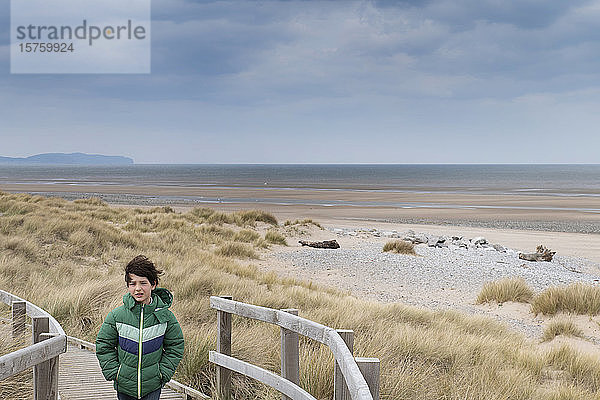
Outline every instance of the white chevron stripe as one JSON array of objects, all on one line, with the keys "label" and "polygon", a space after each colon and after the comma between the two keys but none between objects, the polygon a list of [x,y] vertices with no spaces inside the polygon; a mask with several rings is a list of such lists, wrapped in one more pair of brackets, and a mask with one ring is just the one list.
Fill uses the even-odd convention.
[{"label": "white chevron stripe", "polygon": [[[119,335],[120,336],[138,343],[139,339],[139,328],[129,325],[122,323],[116,323],[116,327]],[[167,323],[162,323],[143,329],[143,341],[146,342],[150,340],[154,339],[165,334],[167,326]]]}]

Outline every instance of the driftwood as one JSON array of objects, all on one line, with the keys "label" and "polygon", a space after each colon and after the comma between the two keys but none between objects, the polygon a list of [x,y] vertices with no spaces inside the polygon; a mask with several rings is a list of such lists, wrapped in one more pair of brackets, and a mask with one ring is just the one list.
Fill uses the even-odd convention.
[{"label": "driftwood", "polygon": [[551,262],[556,252],[554,252],[542,245],[538,245],[536,249],[536,253],[519,253],[519,259],[536,262],[543,261]]},{"label": "driftwood", "polygon": [[340,246],[336,240],[332,240],[317,242],[310,242],[302,240],[298,242],[303,246],[307,246],[315,248],[322,248],[335,249],[340,248]]}]

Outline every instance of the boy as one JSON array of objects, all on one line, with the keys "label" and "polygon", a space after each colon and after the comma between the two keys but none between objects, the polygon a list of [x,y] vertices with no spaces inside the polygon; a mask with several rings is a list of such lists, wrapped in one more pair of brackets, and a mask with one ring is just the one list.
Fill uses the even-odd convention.
[{"label": "boy", "polygon": [[108,314],[99,331],[96,341],[96,352],[104,377],[108,380],[113,380],[118,399],[123,400],[139,399],[146,400],[159,400],[161,389],[171,378],[183,355],[184,349],[184,341],[181,327],[173,314],[168,308],[172,303],[173,297],[169,291],[163,288],[157,288],[158,276],[163,273],[145,256],[139,255],[129,262],[125,269],[125,279],[129,292],[123,296],[123,305],[113,310]]}]

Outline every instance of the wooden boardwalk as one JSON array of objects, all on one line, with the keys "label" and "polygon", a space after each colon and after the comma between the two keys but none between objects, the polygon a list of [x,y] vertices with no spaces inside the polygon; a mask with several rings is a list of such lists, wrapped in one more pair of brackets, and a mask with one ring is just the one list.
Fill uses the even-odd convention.
[{"label": "wooden boardwalk", "polygon": [[[117,400],[116,393],[113,387],[113,383],[105,380],[102,374],[98,361],[94,352],[87,349],[82,349],[78,346],[69,342],[67,353],[60,355],[59,368],[59,392],[61,400]],[[161,393],[160,400],[185,400],[185,395],[164,387]]]}]

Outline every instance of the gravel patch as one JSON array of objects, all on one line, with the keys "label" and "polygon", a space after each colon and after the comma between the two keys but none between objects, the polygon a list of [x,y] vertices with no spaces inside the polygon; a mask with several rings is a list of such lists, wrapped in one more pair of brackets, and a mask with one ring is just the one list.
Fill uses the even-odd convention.
[{"label": "gravel patch", "polygon": [[[485,310],[475,304],[475,300],[484,283],[510,277],[522,277],[534,291],[539,292],[549,287],[581,282],[591,284],[600,284],[600,264],[585,259],[556,255],[551,262],[530,262],[519,259],[516,251],[507,248],[505,252],[490,248],[431,247],[426,244],[415,245],[416,256],[382,252],[382,240],[363,240],[349,248],[345,247],[333,250],[304,247],[287,248],[272,253],[272,257],[291,267],[297,276],[310,278],[329,285],[348,290],[361,297],[373,298],[385,302],[397,302],[434,309],[453,309],[478,314],[486,314]],[[538,338],[541,334],[541,321],[512,319],[508,317],[497,317],[528,336]],[[336,228],[336,234],[343,236],[356,236],[353,234]],[[599,271],[595,275],[585,271]],[[372,232],[374,239],[380,233]],[[364,237],[364,230],[358,235]]]}]

